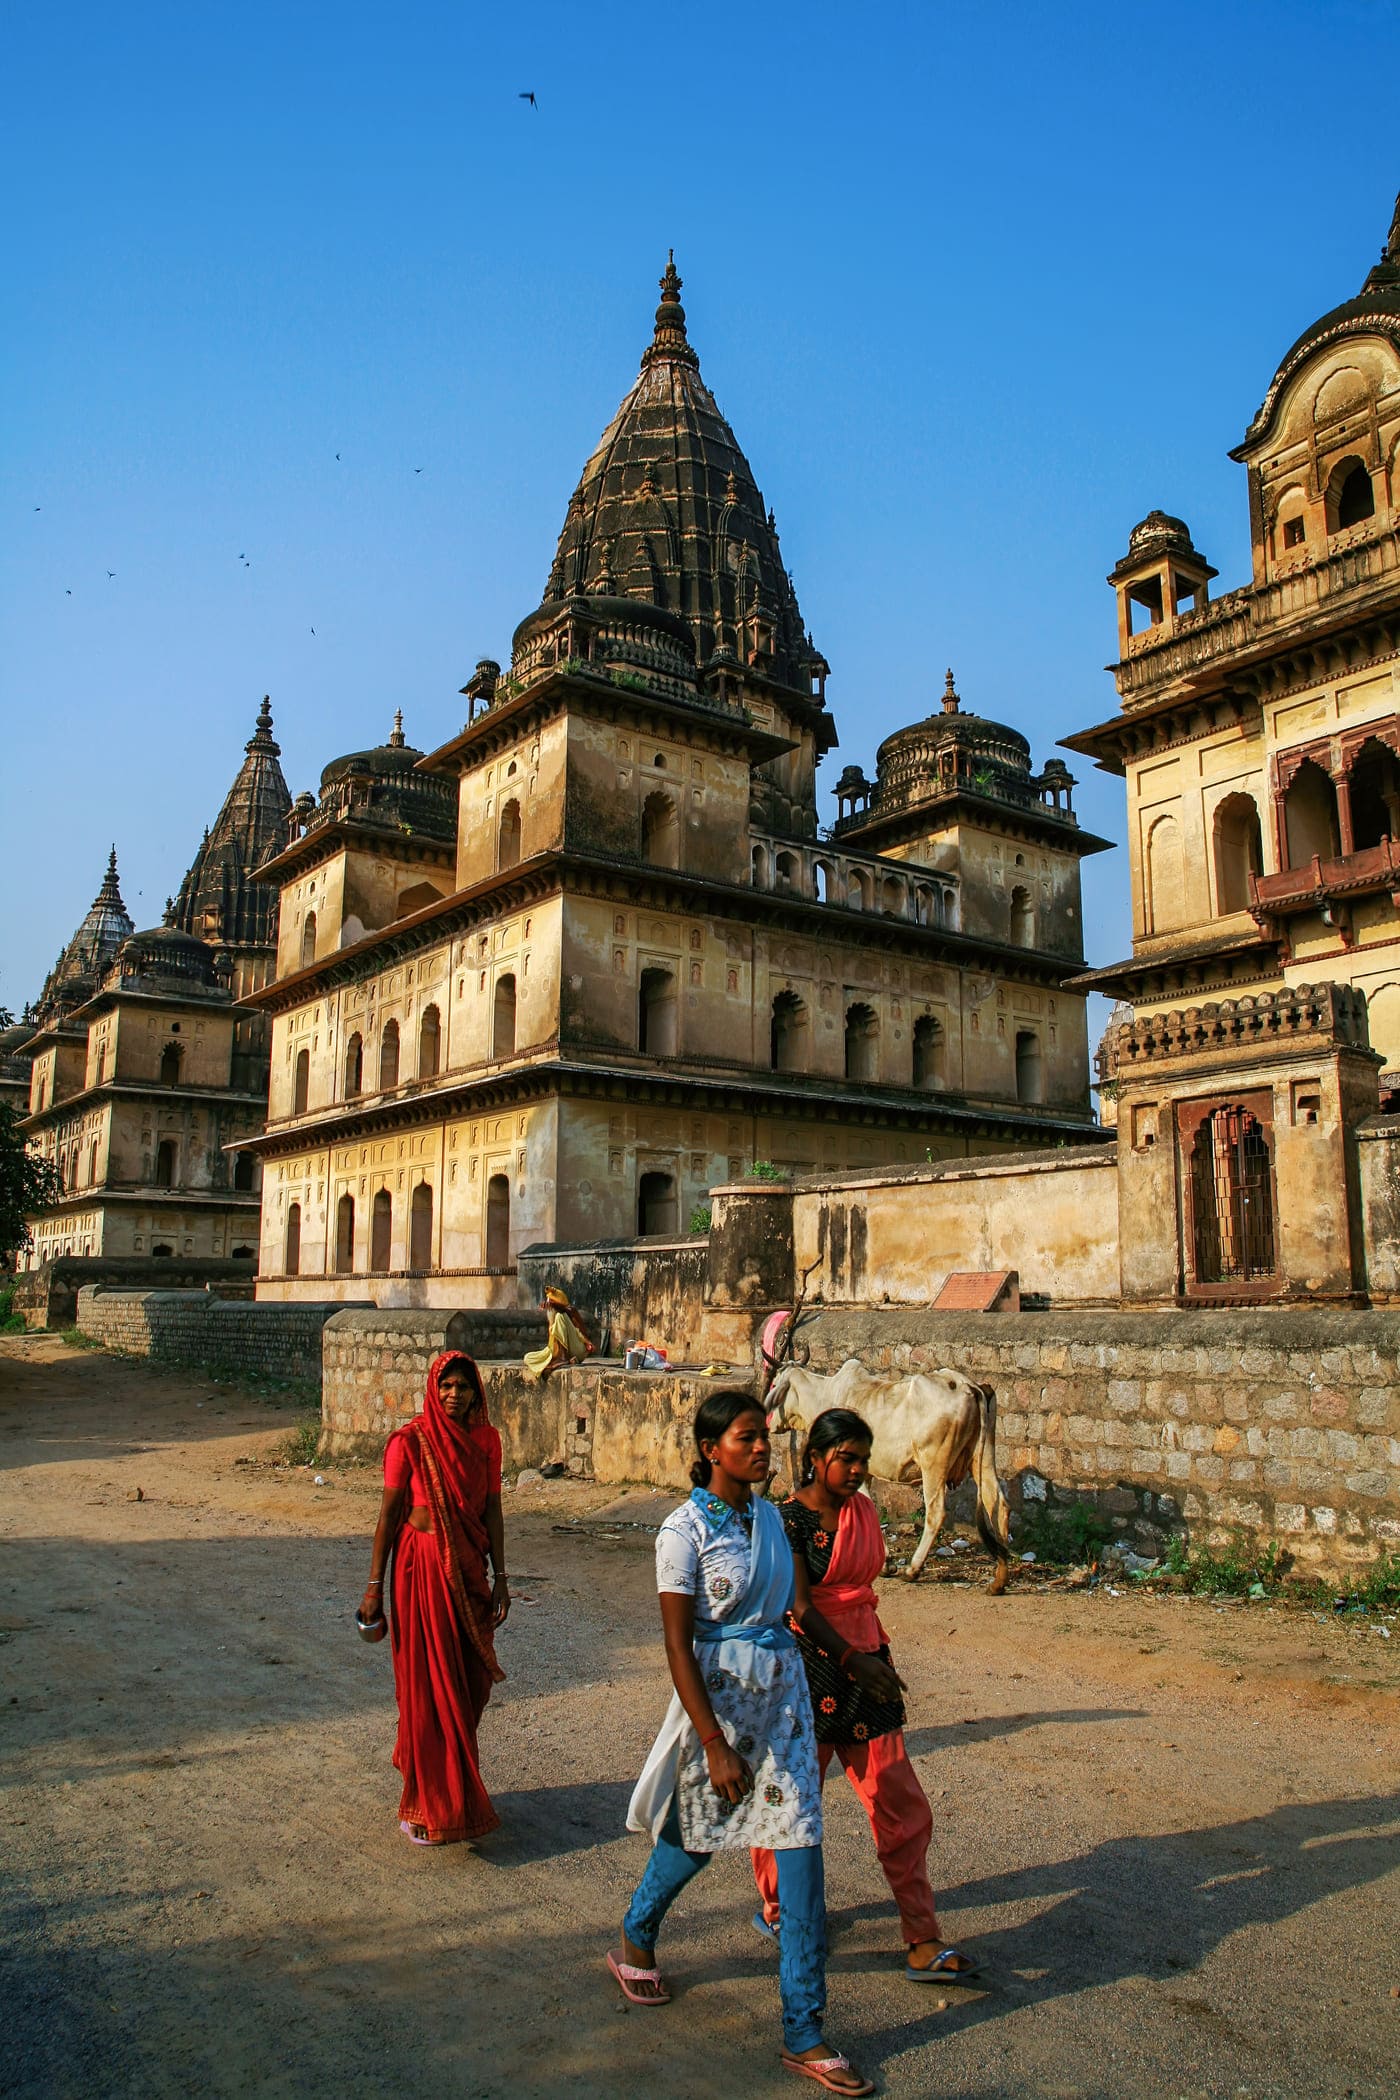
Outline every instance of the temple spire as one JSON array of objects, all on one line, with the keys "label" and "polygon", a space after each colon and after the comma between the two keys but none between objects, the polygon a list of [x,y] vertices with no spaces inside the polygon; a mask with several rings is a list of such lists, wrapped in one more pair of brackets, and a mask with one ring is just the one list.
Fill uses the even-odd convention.
[{"label": "temple spire", "polygon": [[270,696],[264,695],[256,720],[254,737],[245,745],[245,750],[249,755],[264,754],[274,757],[280,756],[280,747],[273,738],[273,722],[270,705]]},{"label": "temple spire", "polygon": [[92,908],[96,909],[103,905],[113,906],[122,911],[126,910],[120,894],[116,850],[113,842],[110,849],[107,870]]},{"label": "temple spire", "polygon": [[942,710],[946,716],[956,714],[960,711],[960,697],[955,689],[954,674],[950,666],[945,673],[945,688],[942,700]]},{"label": "temple spire", "polygon": [[405,744],[402,709],[396,709],[394,717],[394,728],[388,740],[389,746],[393,748],[402,748]]},{"label": "temple spire", "polygon": [[644,368],[658,361],[682,362],[698,368],[698,358],[687,339],[685,311],[680,301],[682,282],[674,262],[674,251],[670,249],[666,268],[659,282],[662,297],[655,314],[654,338],[642,359]]}]

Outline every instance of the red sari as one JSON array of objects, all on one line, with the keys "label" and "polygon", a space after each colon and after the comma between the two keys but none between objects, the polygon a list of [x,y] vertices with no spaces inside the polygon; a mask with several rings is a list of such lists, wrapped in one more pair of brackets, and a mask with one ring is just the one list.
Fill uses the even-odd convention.
[{"label": "red sari", "polygon": [[[410,1485],[412,1506],[429,1510],[434,1528],[424,1533],[405,1520],[395,1543],[391,1581],[391,1634],[399,1722],[393,1761],[404,1780],[399,1820],[421,1829],[433,1843],[478,1838],[500,1823],[480,1776],[476,1732],[493,1684],[504,1679],[494,1651],[485,1508],[488,1494],[499,1489],[500,1442],[485,1418],[484,1394],[476,1364],[460,1351],[439,1356],[430,1368],[422,1413],[391,1437],[385,1453],[386,1485]],[[468,1364],[480,1398],[468,1426],[453,1423],[443,1408],[438,1391],[441,1375],[454,1361]]]}]

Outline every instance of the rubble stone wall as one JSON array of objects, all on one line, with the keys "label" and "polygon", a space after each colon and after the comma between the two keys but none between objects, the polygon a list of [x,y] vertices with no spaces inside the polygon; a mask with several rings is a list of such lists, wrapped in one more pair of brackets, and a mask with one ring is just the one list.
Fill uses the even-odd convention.
[{"label": "rubble stone wall", "polygon": [[16,1276],[13,1304],[31,1329],[62,1329],[76,1323],[79,1292],[86,1286],[100,1285],[132,1291],[210,1290],[226,1299],[252,1300],[253,1288],[252,1266],[248,1261],[110,1256],[58,1256]]},{"label": "rubble stone wall", "polygon": [[275,1381],[318,1384],[321,1373],[321,1335],[324,1324],[339,1308],[333,1305],[273,1306],[219,1299],[204,1290],[123,1290],[87,1285],[78,1292],[77,1327],[102,1348],[171,1365],[242,1373]]},{"label": "rubble stone wall", "polygon": [[1156,1555],[1171,1532],[1217,1547],[1238,1539],[1280,1542],[1302,1567],[1337,1575],[1400,1548],[1400,1312],[1306,1308],[1201,1312],[961,1314],[816,1311],[802,1320],[810,1369],[829,1374],[850,1356],[874,1370],[955,1369],[994,1386],[998,1401],[998,1466],[1017,1511],[1090,1500],[1137,1551]]},{"label": "rubble stone wall", "polygon": [[[458,1312],[330,1308],[321,1346],[323,1443],[328,1455],[377,1453],[391,1432],[419,1411],[432,1360],[446,1348],[462,1349],[479,1361],[493,1418],[501,1432],[507,1465],[539,1464],[559,1456],[563,1429],[559,1391],[553,1379],[542,1388],[527,1380],[519,1361],[525,1350],[542,1346],[547,1330],[540,1314],[473,1310]],[[548,1396],[547,1407],[535,1402],[533,1395]]]}]

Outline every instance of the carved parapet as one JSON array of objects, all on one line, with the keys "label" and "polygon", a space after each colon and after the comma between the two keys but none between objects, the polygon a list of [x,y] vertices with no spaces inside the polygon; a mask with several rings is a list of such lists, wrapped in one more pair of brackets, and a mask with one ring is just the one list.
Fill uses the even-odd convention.
[{"label": "carved parapet", "polygon": [[1136,1071],[1170,1062],[1232,1051],[1254,1058],[1272,1048],[1302,1041],[1317,1049],[1336,1048],[1359,1052],[1378,1065],[1383,1061],[1370,1049],[1366,999],[1361,990],[1343,982],[1296,987],[1144,1017],[1120,1026],[1105,1043],[1105,1076],[1121,1081]]}]

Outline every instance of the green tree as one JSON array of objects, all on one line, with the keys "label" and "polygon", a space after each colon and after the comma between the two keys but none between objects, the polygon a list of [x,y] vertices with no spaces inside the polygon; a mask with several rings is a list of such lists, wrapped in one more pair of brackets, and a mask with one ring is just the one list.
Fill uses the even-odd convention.
[{"label": "green tree", "polygon": [[[30,1246],[31,1237],[25,1216],[54,1204],[62,1191],[54,1164],[30,1154],[18,1129],[18,1119],[9,1104],[0,1102],[0,1269],[9,1265],[17,1254]],[[8,1009],[0,1008],[0,1032],[14,1023]]]}]

